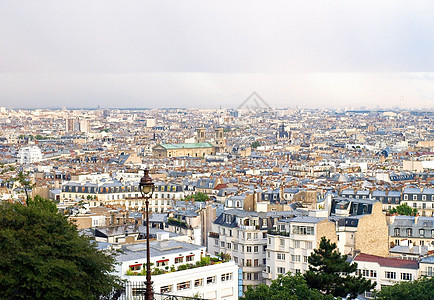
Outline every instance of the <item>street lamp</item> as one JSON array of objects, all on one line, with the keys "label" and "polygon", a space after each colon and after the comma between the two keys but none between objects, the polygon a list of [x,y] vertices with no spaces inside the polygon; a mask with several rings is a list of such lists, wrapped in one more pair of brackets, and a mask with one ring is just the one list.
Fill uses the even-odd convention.
[{"label": "street lamp", "polygon": [[152,196],[154,189],[154,184],[151,177],[149,175],[149,169],[144,169],[144,175],[141,179],[139,185],[142,196],[145,200],[146,227],[146,237],[147,253],[146,276],[146,281],[145,283],[146,287],[145,300],[153,300],[153,294],[151,276],[150,250],[150,246],[149,223],[149,200]]}]

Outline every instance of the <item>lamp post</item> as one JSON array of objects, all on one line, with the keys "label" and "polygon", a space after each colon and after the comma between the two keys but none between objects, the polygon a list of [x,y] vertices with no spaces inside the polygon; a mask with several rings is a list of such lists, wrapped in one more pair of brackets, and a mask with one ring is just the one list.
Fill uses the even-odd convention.
[{"label": "lamp post", "polygon": [[154,189],[154,184],[151,177],[149,175],[149,170],[145,168],[144,175],[140,181],[139,185],[142,196],[145,200],[146,227],[146,237],[147,253],[146,276],[146,281],[145,283],[146,287],[145,300],[153,300],[153,293],[151,277],[150,249],[149,220],[149,200],[152,196]]}]

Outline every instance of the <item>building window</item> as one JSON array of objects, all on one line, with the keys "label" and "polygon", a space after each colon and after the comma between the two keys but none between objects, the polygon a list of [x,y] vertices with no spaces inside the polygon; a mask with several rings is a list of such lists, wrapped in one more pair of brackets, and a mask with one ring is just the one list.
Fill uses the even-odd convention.
[{"label": "building window", "polygon": [[180,257],[175,257],[175,264],[182,263],[183,261],[183,257],[182,256]]},{"label": "building window", "polygon": [[283,253],[277,253],[277,260],[285,260],[285,254]]},{"label": "building window", "polygon": [[271,244],[271,238],[268,238],[268,244],[272,245]]},{"label": "building window", "polygon": [[414,201],[417,200],[417,195],[413,195],[413,199]]},{"label": "building window", "polygon": [[233,258],[235,263],[238,263],[238,257],[234,256]]},{"label": "building window", "polygon": [[200,279],[196,279],[194,282],[194,287],[198,287],[203,286],[203,280],[202,278]]},{"label": "building window", "polygon": [[412,274],[410,273],[401,273],[401,280],[412,280]]},{"label": "building window", "polygon": [[293,228],[293,234],[308,235],[313,235],[314,233],[314,227],[310,226],[298,226],[294,225]]},{"label": "building window", "polygon": [[231,243],[229,241],[227,244],[227,248],[230,249],[231,249]]},{"label": "building window", "polygon": [[308,249],[312,249],[313,247],[312,246],[312,242],[307,242],[306,240],[305,244],[305,248]]},{"label": "building window", "polygon": [[252,266],[251,259],[247,259],[246,261],[246,265],[247,267],[251,267]]},{"label": "building window", "polygon": [[140,287],[138,288],[133,288],[132,291],[132,296],[143,296],[145,294],[146,290],[146,288],[144,287]]},{"label": "building window", "polygon": [[221,280],[222,282],[227,281],[231,281],[232,279],[232,274],[234,273],[226,273],[221,275]]},{"label": "building window", "polygon": [[252,248],[251,246],[246,246],[246,251],[247,253],[251,253],[252,251],[251,252]]},{"label": "building window", "polygon": [[187,255],[186,257],[186,261],[189,262],[194,261],[194,254],[190,254],[192,255]]},{"label": "building window", "polygon": [[259,260],[258,259],[254,259],[254,267],[258,267],[259,265]]},{"label": "building window", "polygon": [[211,277],[207,277],[207,284],[215,284],[216,282],[216,276],[209,276]]},{"label": "building window", "polygon": [[392,272],[386,271],[385,274],[385,278],[390,279],[396,279],[396,272]]},{"label": "building window", "polygon": [[408,200],[408,195],[406,194],[404,194],[404,200]]},{"label": "building window", "polygon": [[238,251],[238,244],[234,243],[233,245],[233,249],[236,251]]},{"label": "building window", "polygon": [[278,267],[277,269],[277,273],[280,274],[285,274],[286,272],[285,273],[285,268],[281,267]]},{"label": "building window", "polygon": [[251,240],[251,233],[247,233],[247,240]]},{"label": "building window", "polygon": [[177,284],[177,289],[178,291],[183,290],[190,289],[191,287],[191,281],[187,281],[185,282],[181,282]]},{"label": "building window", "polygon": [[394,231],[394,235],[398,237],[400,236],[400,228],[395,228]]},{"label": "building window", "polygon": [[225,242],[221,242],[221,247],[224,248],[225,246]]},{"label": "building window", "polygon": [[285,241],[282,237],[280,240],[280,246],[284,247],[285,245]]},{"label": "building window", "polygon": [[293,262],[300,262],[301,258],[301,256],[299,255],[291,255],[291,258]]},{"label": "building window", "polygon": [[419,229],[419,235],[420,237],[424,237],[424,229]]},{"label": "building window", "polygon": [[373,278],[377,277],[377,274],[375,270],[370,270],[370,277],[375,277]]},{"label": "building window", "polygon": [[300,248],[300,241],[296,240],[294,240],[293,243],[293,247],[296,248]]},{"label": "building window", "polygon": [[160,293],[164,294],[165,293],[172,292],[172,285],[167,285],[165,286],[161,286],[160,289]]},{"label": "building window", "polygon": [[257,253],[259,252],[259,247],[258,246],[254,246],[254,252]]},{"label": "building window", "polygon": [[306,263],[308,262],[308,256],[303,256],[303,262]]},{"label": "building window", "polygon": [[412,235],[412,230],[413,229],[409,228],[407,230],[407,237],[411,237]]}]

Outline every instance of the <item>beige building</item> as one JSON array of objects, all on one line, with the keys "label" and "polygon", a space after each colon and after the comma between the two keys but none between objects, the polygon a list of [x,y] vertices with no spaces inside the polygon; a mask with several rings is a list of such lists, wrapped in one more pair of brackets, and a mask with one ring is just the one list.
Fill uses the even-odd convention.
[{"label": "beige building", "polygon": [[156,146],[152,149],[154,156],[158,158],[183,157],[203,157],[206,155],[211,155],[215,154],[215,147],[206,141],[202,143],[192,143],[170,144],[160,144]]}]

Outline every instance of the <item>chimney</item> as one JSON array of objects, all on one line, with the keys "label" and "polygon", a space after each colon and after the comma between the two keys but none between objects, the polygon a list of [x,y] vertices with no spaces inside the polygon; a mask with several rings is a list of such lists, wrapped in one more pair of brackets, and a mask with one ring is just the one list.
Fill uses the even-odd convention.
[{"label": "chimney", "polygon": [[115,213],[114,212],[110,212],[110,225],[114,225],[115,217]]},{"label": "chimney", "polygon": [[155,235],[157,235],[157,241],[160,241],[169,240],[169,233],[165,232],[159,232]]}]

